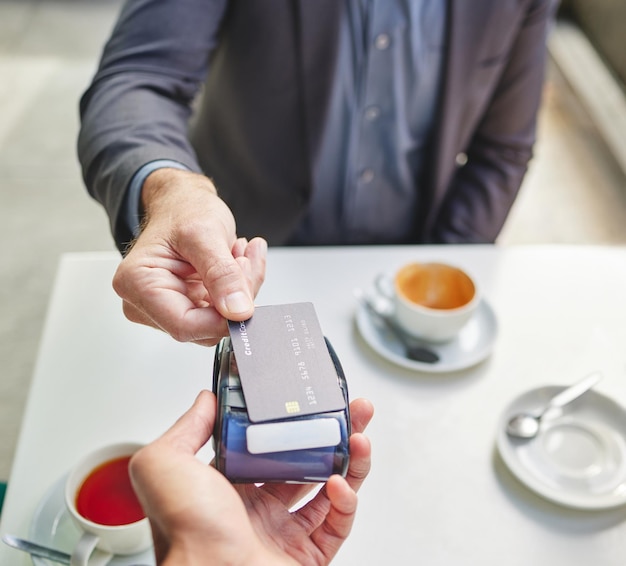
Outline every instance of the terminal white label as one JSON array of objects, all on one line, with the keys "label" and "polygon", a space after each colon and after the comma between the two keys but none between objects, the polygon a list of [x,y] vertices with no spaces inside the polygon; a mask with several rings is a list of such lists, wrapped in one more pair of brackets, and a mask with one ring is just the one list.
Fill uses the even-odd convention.
[{"label": "terminal white label", "polygon": [[252,454],[258,454],[336,446],[341,442],[340,424],[335,418],[316,418],[311,420],[289,421],[251,425],[246,429],[247,449]]}]

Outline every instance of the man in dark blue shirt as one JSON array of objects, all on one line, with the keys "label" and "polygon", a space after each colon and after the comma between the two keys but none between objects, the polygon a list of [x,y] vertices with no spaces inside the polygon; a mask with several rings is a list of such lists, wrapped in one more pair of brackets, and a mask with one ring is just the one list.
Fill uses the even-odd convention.
[{"label": "man in dark blue shirt", "polygon": [[136,0],[127,3],[106,47],[96,77],[81,101],[82,128],[78,148],[88,190],[106,207],[119,250],[126,254],[113,282],[129,319],[164,329],[178,339],[212,345],[226,330],[223,317],[241,321],[249,317],[265,271],[266,243],[287,245],[493,242],[504,223],[531,158],[545,62],[547,32],[555,4],[554,0],[421,0],[267,0],[263,2],[231,2],[219,0]]}]

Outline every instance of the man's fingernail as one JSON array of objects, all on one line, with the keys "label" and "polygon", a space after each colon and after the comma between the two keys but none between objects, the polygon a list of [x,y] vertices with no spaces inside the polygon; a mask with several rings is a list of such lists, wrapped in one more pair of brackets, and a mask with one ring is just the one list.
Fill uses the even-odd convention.
[{"label": "man's fingernail", "polygon": [[228,311],[234,314],[237,314],[247,312],[252,308],[252,304],[248,295],[243,292],[236,292],[227,296],[225,300],[225,304]]}]

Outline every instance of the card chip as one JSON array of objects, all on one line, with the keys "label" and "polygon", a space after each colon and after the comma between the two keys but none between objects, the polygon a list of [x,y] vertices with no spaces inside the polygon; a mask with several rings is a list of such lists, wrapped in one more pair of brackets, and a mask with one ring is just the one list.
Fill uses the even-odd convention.
[{"label": "card chip", "polygon": [[300,406],[298,401],[290,401],[285,403],[285,407],[286,411],[288,414],[299,413],[300,411]]}]

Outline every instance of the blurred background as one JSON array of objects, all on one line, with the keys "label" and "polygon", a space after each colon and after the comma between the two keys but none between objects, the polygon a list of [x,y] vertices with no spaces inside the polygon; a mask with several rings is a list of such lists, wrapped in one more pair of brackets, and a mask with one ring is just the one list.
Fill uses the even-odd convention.
[{"label": "blurred background", "polygon": [[[81,180],[75,149],[78,126],[78,99],[90,81],[103,46],[121,6],[120,0],[0,0],[0,226],[3,234],[0,273],[0,481],[8,478],[58,260],[62,252],[114,250],[104,211],[87,195]],[[521,192],[498,243],[502,245],[569,244],[626,245],[626,51],[623,37],[626,26],[626,0],[564,0],[550,38],[550,55],[535,154]]]}]

